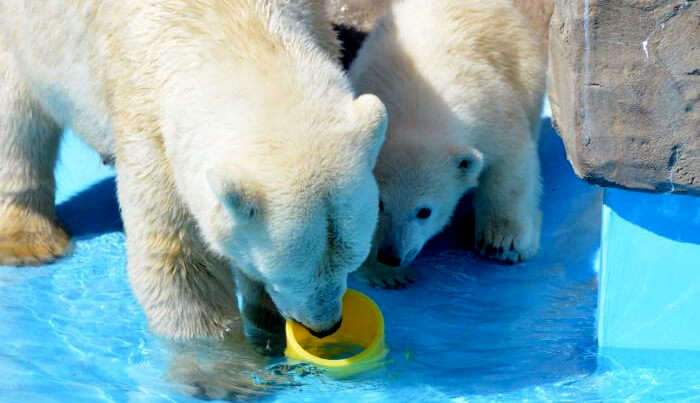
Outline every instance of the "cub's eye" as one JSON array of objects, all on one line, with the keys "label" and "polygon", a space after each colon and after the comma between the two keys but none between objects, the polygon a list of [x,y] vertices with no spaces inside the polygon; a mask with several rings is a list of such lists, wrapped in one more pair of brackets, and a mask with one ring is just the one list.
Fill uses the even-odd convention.
[{"label": "cub's eye", "polygon": [[379,203],[379,211],[382,212],[384,211],[384,205],[382,200],[380,198]]},{"label": "cub's eye", "polygon": [[420,219],[426,219],[430,217],[432,212],[431,209],[427,208],[421,208],[417,213],[417,218]]}]

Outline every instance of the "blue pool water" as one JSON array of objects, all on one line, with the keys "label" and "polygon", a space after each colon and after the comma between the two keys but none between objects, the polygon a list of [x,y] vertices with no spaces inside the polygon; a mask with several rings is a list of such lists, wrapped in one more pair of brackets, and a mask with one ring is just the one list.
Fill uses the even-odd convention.
[{"label": "blue pool water", "polygon": [[[403,291],[376,290],[351,281],[351,285],[369,294],[384,311],[391,363],[384,368],[350,380],[338,381],[315,375],[298,378],[299,386],[278,389],[263,399],[267,401],[487,401],[600,401],[654,401],[664,399],[676,401],[700,401],[700,360],[683,353],[682,365],[652,365],[635,359],[636,351],[611,354],[598,351],[596,339],[597,267],[600,240],[602,191],[575,178],[567,162],[560,141],[546,119],[543,125],[541,147],[545,189],[542,251],[534,261],[514,266],[503,266],[483,261],[461,246],[460,229],[450,229],[429,245],[415,264],[420,281]],[[98,158],[70,135],[64,142],[58,172],[58,214],[75,237],[73,254],[55,264],[33,268],[0,267],[0,402],[132,401],[140,402],[195,401],[182,393],[182,388],[165,377],[168,359],[163,342],[149,333],[144,316],[131,293],[126,277],[124,241],[114,190],[113,172],[101,166]]]}]

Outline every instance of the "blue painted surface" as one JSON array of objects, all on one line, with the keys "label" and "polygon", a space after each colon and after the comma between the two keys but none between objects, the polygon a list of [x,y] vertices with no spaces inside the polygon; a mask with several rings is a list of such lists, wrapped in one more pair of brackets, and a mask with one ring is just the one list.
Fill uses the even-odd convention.
[{"label": "blue painted surface", "polygon": [[[105,180],[113,180],[115,174],[112,168],[103,164],[98,154],[88,147],[76,136],[72,132],[68,131],[63,137],[56,169],[56,204],[61,205],[81,192],[90,191],[97,195],[99,193],[102,201],[109,199],[115,200],[114,193],[106,189],[92,189],[94,185]],[[92,213],[91,221],[102,221],[102,216],[100,212],[109,211],[112,205],[105,209],[99,209]],[[85,200],[82,207],[92,208],[101,207],[91,202],[90,197],[86,200],[82,197],[76,197],[75,200]],[[72,219],[80,214],[70,214]]]},{"label": "blue painted surface", "polygon": [[[376,290],[351,283],[374,298],[384,312],[391,365],[349,381],[335,381],[319,375],[299,378],[300,386],[274,391],[265,401],[355,402],[378,401],[567,401],[691,399],[700,391],[700,369],[684,358],[685,367],[659,368],[632,359],[622,360],[598,354],[595,326],[602,192],[575,178],[566,160],[561,143],[546,119],[543,126],[541,148],[545,188],[542,251],[533,261],[515,266],[502,266],[481,260],[463,247],[465,228],[453,227],[429,244],[416,263],[420,281],[403,291]],[[124,242],[110,170],[101,167],[96,155],[70,137],[62,150],[63,161],[57,172],[59,187],[59,216],[77,237],[73,254],[51,265],[34,268],[0,267],[0,341],[0,402],[87,401],[148,402],[193,401],[182,394],[182,388],[167,379],[168,356],[162,342],[149,333],[143,313],[131,293],[126,279]]]},{"label": "blue painted surface", "polygon": [[665,350],[670,349],[700,351],[700,198],[688,196],[648,194],[607,188],[605,196],[600,296],[600,310],[598,330],[600,345],[604,347]]}]

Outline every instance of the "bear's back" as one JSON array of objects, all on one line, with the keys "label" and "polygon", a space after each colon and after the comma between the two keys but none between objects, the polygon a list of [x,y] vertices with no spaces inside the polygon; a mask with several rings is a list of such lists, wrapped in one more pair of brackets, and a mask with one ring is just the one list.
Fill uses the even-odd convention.
[{"label": "bear's back", "polygon": [[[379,23],[364,45],[369,49],[361,53],[351,72],[354,81],[362,86],[367,79],[375,81],[367,86],[386,92],[379,95],[406,108],[406,100],[425,95],[429,92],[437,94],[450,105],[465,105],[475,101],[479,105],[484,98],[503,99],[517,98],[519,102],[509,103],[514,106],[523,107],[534,128],[539,123],[544,85],[545,62],[538,37],[529,29],[527,22],[509,0],[437,0],[429,2],[421,0],[405,0],[394,3],[386,16]],[[390,81],[400,81],[401,85],[389,87],[386,83],[377,82],[382,77],[395,77]],[[406,112],[410,115],[420,114],[418,110]],[[381,56],[384,60],[369,59]]]}]

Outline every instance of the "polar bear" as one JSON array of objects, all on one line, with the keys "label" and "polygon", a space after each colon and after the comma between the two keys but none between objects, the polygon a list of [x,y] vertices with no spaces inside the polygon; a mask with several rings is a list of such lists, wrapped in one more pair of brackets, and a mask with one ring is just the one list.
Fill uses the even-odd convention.
[{"label": "polar bear", "polygon": [[358,92],[368,92],[378,95],[387,106],[389,118],[387,134],[375,171],[380,190],[380,217],[372,253],[362,271],[375,285],[400,286],[410,279],[410,271],[395,269],[409,265],[428,240],[442,230],[449,221],[460,198],[474,187],[475,237],[480,254],[502,261],[516,262],[533,257],[538,250],[541,215],[538,207],[541,189],[537,141],[544,89],[545,65],[539,43],[510,1],[436,0],[429,4],[420,0],[403,0],[395,3],[367,38],[350,70],[351,81]]},{"label": "polar bear", "polygon": [[[74,0],[52,3],[19,0],[0,3],[0,264],[32,264],[46,262],[64,253],[70,240],[55,218],[53,168],[62,127],[71,127],[104,155],[115,155],[119,198],[127,240],[129,280],[154,332],[174,339],[223,338],[239,321],[234,295],[234,275],[248,297],[270,299],[282,317],[298,321],[314,331],[323,332],[338,324],[348,274],[368,256],[377,216],[378,190],[372,171],[384,137],[387,110],[377,97],[368,94],[356,98],[338,62],[338,45],[320,0],[189,0],[158,2],[134,0]],[[257,301],[244,301],[244,305],[262,305]]]}]

